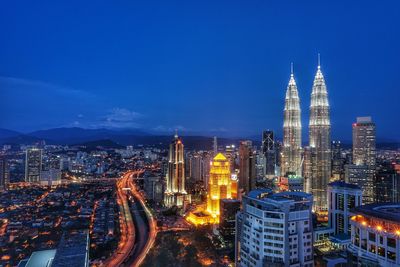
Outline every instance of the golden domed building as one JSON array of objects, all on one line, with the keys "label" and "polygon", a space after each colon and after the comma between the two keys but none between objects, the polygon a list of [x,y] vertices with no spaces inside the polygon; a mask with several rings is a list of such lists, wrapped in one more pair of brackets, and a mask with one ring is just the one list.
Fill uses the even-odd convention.
[{"label": "golden domed building", "polygon": [[195,225],[214,224],[219,224],[220,208],[220,199],[233,199],[236,194],[237,189],[234,187],[237,186],[237,182],[232,179],[230,169],[230,164],[228,160],[222,153],[218,153],[211,162],[209,182],[208,188],[207,203],[206,209],[203,207],[199,207],[196,211],[190,213],[186,218],[189,222]]}]

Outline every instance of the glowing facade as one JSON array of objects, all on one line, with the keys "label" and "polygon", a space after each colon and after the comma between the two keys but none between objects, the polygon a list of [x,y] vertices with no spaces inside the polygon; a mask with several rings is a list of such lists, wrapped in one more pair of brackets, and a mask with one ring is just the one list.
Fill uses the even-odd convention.
[{"label": "glowing facade", "polygon": [[301,160],[302,162],[301,156],[302,150],[301,146],[302,142],[301,133],[302,128],[301,121],[301,114],[300,101],[297,86],[294,77],[293,71],[292,71],[286,93],[285,101],[284,116],[284,135],[283,146],[282,163],[281,167],[282,169],[281,174],[284,176],[290,175],[302,176],[301,164],[302,166]]},{"label": "glowing facade", "polygon": [[233,199],[237,192],[237,181],[231,178],[230,164],[228,159],[221,153],[218,153],[214,158],[211,163],[208,190],[207,203],[205,208],[200,207],[195,211],[190,213],[186,218],[191,223],[196,225],[211,224],[218,224],[220,220],[220,199]]},{"label": "glowing facade", "polygon": [[167,207],[175,206],[182,206],[183,202],[186,198],[187,194],[185,190],[185,173],[184,150],[184,146],[181,140],[176,133],[173,141],[170,145],[169,149],[168,166],[168,170],[166,178],[166,182],[165,203]]},{"label": "glowing facade", "polygon": [[211,164],[209,183],[208,189],[207,206],[207,212],[214,218],[216,223],[220,222],[219,221],[220,209],[220,199],[232,199],[232,192],[230,166],[228,159],[222,154],[218,153],[214,158]]},{"label": "glowing facade", "polygon": [[330,119],[330,110],[327,89],[323,75],[321,71],[320,64],[318,64],[318,69],[314,80],[311,97],[309,129],[310,163],[310,188],[314,198],[314,210],[318,212],[327,210],[327,186],[329,182],[331,174],[331,139],[330,134],[331,130]]}]

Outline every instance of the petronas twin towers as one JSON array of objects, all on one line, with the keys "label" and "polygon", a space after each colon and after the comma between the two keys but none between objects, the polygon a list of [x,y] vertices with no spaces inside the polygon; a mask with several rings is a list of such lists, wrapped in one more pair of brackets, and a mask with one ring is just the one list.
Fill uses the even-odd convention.
[{"label": "petronas twin towers", "polygon": [[331,172],[331,157],[330,134],[331,130],[330,121],[330,112],[327,89],[323,75],[321,70],[319,62],[318,67],[314,80],[311,97],[309,128],[309,146],[303,150],[301,134],[302,134],[301,116],[300,99],[292,68],[291,75],[286,93],[284,113],[284,131],[281,173],[286,176],[293,175],[299,177],[304,175],[305,183],[305,191],[314,195],[314,210],[318,212],[327,210],[327,184],[329,183]]}]

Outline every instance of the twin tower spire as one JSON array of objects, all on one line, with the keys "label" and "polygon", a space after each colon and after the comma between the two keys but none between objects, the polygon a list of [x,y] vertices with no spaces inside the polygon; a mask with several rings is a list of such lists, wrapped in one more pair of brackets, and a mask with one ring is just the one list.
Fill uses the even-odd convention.
[{"label": "twin tower spire", "polygon": [[[314,79],[311,96],[309,128],[309,149],[306,150],[310,155],[304,157],[313,159],[306,164],[309,170],[304,170],[305,174],[309,174],[310,177],[304,177],[306,182],[305,188],[308,192],[313,193],[315,202],[315,209],[320,210],[325,208],[323,203],[326,199],[326,190],[330,177],[330,113],[327,89],[320,65],[320,58],[318,54],[318,68]],[[303,160],[301,110],[298,90],[294,76],[292,63],[290,78],[285,97],[283,147],[281,170],[282,175],[286,176],[293,175],[300,177],[303,176]]]}]

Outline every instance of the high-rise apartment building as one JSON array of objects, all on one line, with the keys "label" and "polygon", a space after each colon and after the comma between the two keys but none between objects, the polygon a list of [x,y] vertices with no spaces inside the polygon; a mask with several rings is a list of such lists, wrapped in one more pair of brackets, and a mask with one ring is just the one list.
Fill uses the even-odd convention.
[{"label": "high-rise apartment building", "polygon": [[269,189],[260,189],[251,191],[248,195],[243,197],[242,211],[237,214],[237,223],[236,240],[237,262],[236,266],[245,267],[282,266],[313,266],[313,250],[312,195],[301,192],[286,192],[274,194]]},{"label": "high-rise apartment building", "polygon": [[344,181],[336,181],[328,184],[328,217],[329,227],[333,229],[334,235],[346,235],[350,239],[351,228],[350,221],[352,215],[351,210],[357,207],[362,205],[362,192],[361,188],[356,185],[343,182]]},{"label": "high-rise apartment building", "polygon": [[42,150],[40,149],[34,148],[30,148],[26,150],[25,163],[25,182],[32,183],[39,183],[42,169]]},{"label": "high-rise apartment building", "polygon": [[174,139],[170,145],[169,149],[168,164],[168,169],[166,179],[165,204],[168,207],[175,205],[179,207],[182,206],[185,199],[187,195],[185,188],[185,173],[184,150],[184,146],[181,139],[175,133]]},{"label": "high-rise apartment building", "polygon": [[377,166],[376,176],[375,181],[375,193],[374,202],[382,203],[383,202],[400,202],[400,170],[396,170],[396,166],[400,166],[390,161],[390,162],[384,161],[386,162],[380,162]]},{"label": "high-rise apartment building", "polygon": [[0,190],[8,189],[7,188],[7,187],[10,181],[9,171],[9,167],[7,159],[5,156],[0,155]]},{"label": "high-rise apartment building", "polygon": [[310,166],[311,170],[310,189],[314,197],[314,209],[318,212],[327,210],[327,186],[330,180],[331,172],[331,135],[330,112],[327,89],[322,71],[319,63],[317,71],[313,84],[311,98],[309,128]]},{"label": "high-rise apartment building", "polygon": [[248,140],[246,141],[241,141],[239,148],[239,186],[242,192],[243,193],[247,193],[251,191],[251,190],[255,188],[256,180],[256,156],[253,150],[252,142]]},{"label": "high-rise apartment building", "polygon": [[271,177],[275,176],[276,158],[275,142],[274,137],[274,132],[270,130],[266,130],[268,131],[263,131],[262,138],[262,152],[264,156],[264,174],[267,176]]},{"label": "high-rise apartment building", "polygon": [[332,172],[331,178],[332,176],[332,180],[344,180],[344,171],[345,159],[342,154],[342,146],[340,141],[332,141],[332,166],[331,170]]},{"label": "high-rise apartment building", "polygon": [[366,204],[374,202],[375,187],[374,185],[376,170],[376,137],[375,124],[370,117],[358,117],[357,122],[353,124],[353,164],[359,166],[366,166],[367,171],[365,181],[356,183],[363,189],[364,202]]},{"label": "high-rise apartment building", "polygon": [[286,176],[291,175],[302,176],[302,160],[301,156],[302,150],[302,138],[301,134],[302,130],[301,119],[301,115],[300,100],[298,91],[296,83],[294,77],[293,71],[292,71],[286,93],[285,101],[284,116],[284,124],[283,128],[284,132],[283,141],[283,148],[281,162],[281,176]]}]

